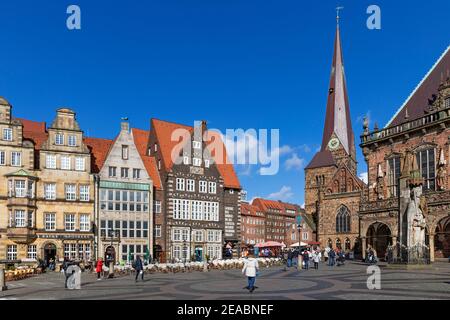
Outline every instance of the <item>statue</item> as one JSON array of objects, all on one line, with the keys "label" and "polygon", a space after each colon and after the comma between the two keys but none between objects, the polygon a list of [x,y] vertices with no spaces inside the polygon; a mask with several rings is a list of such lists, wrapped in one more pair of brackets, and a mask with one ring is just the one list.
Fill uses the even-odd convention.
[{"label": "statue", "polygon": [[442,191],[445,190],[446,168],[445,170],[446,162],[443,149],[441,149],[440,154],[437,172],[436,175],[436,179],[437,189],[438,191]]},{"label": "statue", "polygon": [[370,131],[369,133],[369,123],[368,118],[366,115],[363,120],[363,127],[364,135],[369,135]]},{"label": "statue", "polygon": [[409,240],[408,246],[425,246],[425,232],[426,222],[425,217],[422,210],[422,203],[421,199],[422,191],[422,186],[412,187],[410,194],[410,201],[408,207],[408,222]]},{"label": "statue", "polygon": [[380,163],[378,166],[377,178],[376,182],[376,186],[375,191],[377,196],[377,200],[383,200],[384,198],[384,175]]}]

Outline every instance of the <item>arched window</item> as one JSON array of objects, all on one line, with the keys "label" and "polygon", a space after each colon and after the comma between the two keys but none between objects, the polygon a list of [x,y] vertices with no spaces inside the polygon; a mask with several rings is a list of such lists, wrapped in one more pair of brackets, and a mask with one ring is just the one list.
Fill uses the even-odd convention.
[{"label": "arched window", "polygon": [[341,241],[338,237],[338,239],[336,239],[336,248],[342,249]]},{"label": "arched window", "polygon": [[328,239],[327,244],[329,248],[332,248],[333,247],[333,243],[331,239]]},{"label": "arched window", "polygon": [[346,238],[345,241],[345,250],[350,250],[351,248],[351,242],[349,238]]},{"label": "arched window", "polygon": [[345,206],[341,206],[337,214],[336,219],[336,232],[339,233],[346,233],[350,232],[350,215],[348,210]]}]

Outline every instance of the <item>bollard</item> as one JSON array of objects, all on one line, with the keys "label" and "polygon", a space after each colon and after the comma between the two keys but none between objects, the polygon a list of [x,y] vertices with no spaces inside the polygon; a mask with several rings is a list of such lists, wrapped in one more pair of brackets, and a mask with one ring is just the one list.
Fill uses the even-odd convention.
[{"label": "bollard", "polygon": [[0,292],[2,291],[6,291],[7,289],[7,287],[5,281],[5,270],[2,268],[0,268]]},{"label": "bollard", "polygon": [[110,262],[109,265],[109,273],[108,278],[113,278],[114,276],[114,262]]}]

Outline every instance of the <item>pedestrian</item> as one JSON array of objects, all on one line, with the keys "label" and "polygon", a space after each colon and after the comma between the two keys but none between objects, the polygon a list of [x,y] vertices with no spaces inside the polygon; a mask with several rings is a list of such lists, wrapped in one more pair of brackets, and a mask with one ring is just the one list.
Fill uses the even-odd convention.
[{"label": "pedestrian", "polygon": [[330,248],[328,245],[325,249],[324,254],[324,259],[326,263],[327,261],[329,265],[329,260],[328,262],[329,256]]},{"label": "pedestrian", "polygon": [[314,267],[317,271],[318,269],[319,263],[321,259],[321,252],[318,250],[317,249],[314,253],[313,258],[314,263]]},{"label": "pedestrian", "polygon": [[259,267],[258,262],[254,257],[253,253],[249,251],[248,259],[245,261],[244,266],[242,270],[242,273],[246,276],[248,281],[248,285],[243,289],[248,289],[251,294],[255,289],[255,282],[257,274],[259,271]]},{"label": "pedestrian", "polygon": [[334,266],[335,264],[335,258],[336,254],[334,250],[331,248],[328,255],[329,255],[329,266]]},{"label": "pedestrian", "polygon": [[141,278],[143,282],[144,281],[144,277],[143,264],[142,260],[139,254],[138,256],[137,254],[136,259],[133,264],[133,268],[134,268],[136,272],[135,283],[136,281],[137,283],[139,274],[141,274]]},{"label": "pedestrian", "polygon": [[95,268],[97,275],[97,281],[101,280],[101,273],[103,269],[103,259],[100,257],[99,257],[96,264],[96,270]]},{"label": "pedestrian", "polygon": [[289,250],[287,254],[287,266],[289,269],[292,265],[292,260],[294,256],[293,250]]},{"label": "pedestrian", "polygon": [[308,249],[305,249],[303,252],[303,259],[304,265],[304,269],[308,270],[309,268],[309,253]]}]

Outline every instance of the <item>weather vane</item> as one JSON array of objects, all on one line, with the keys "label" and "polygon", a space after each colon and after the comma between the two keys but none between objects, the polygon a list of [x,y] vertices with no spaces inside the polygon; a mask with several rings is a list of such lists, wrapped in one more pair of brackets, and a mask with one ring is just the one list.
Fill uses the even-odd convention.
[{"label": "weather vane", "polygon": [[337,23],[338,24],[339,24],[339,20],[340,18],[339,14],[340,10],[342,10],[345,8],[341,6],[337,6],[339,7],[336,7],[337,17],[336,15]]}]

